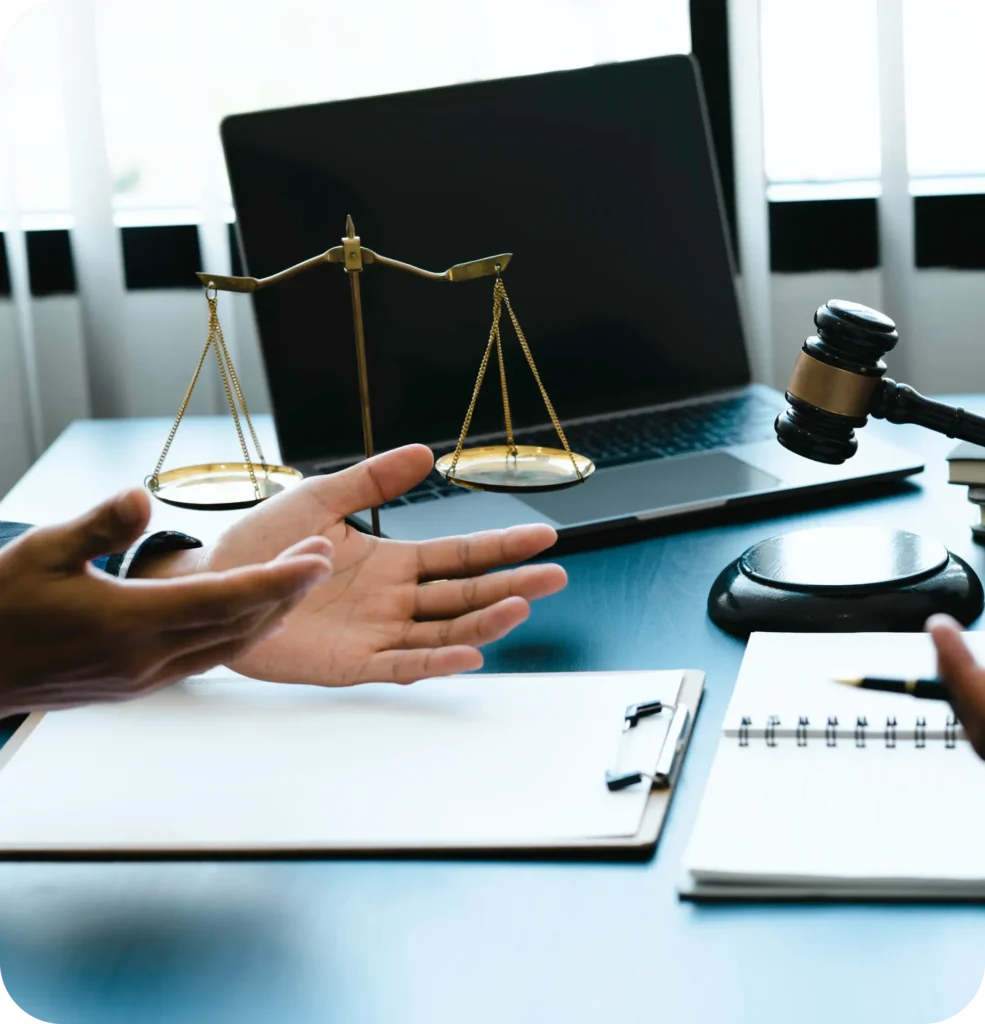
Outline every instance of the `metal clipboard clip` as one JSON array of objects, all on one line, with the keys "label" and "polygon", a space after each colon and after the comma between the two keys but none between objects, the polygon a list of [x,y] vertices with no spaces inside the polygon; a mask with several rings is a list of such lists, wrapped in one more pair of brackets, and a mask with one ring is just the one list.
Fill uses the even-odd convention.
[{"label": "metal clipboard clip", "polygon": [[636,727],[641,719],[659,714],[666,710],[674,712],[658,757],[656,767],[652,773],[639,770],[624,772],[605,771],[605,780],[608,790],[613,793],[649,779],[652,788],[663,789],[669,787],[682,751],[690,717],[689,708],[681,702],[674,706],[662,704],[659,700],[631,705],[625,711],[623,733]]}]

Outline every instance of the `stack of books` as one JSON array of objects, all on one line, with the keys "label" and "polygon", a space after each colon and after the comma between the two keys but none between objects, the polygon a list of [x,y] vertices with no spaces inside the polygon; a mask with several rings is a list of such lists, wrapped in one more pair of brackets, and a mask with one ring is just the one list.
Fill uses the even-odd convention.
[{"label": "stack of books", "polygon": [[973,538],[978,542],[985,545],[985,448],[968,442],[962,442],[948,455],[949,483],[968,486],[968,501],[979,508],[979,521],[972,525]]}]

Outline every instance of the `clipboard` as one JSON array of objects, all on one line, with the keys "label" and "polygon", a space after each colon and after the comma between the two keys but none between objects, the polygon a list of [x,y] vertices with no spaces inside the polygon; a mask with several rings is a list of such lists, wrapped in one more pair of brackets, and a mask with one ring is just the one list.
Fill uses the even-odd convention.
[{"label": "clipboard", "polygon": [[[435,692],[453,695],[470,680],[479,680],[487,705],[465,706],[474,722],[502,699],[531,700],[526,721],[528,741],[551,730],[546,680],[555,687],[549,700],[556,702],[558,681],[577,678],[582,689],[570,694],[604,693],[610,707],[617,695],[630,691],[645,699],[615,709],[623,731],[612,736],[614,722],[605,721],[605,755],[582,768],[581,777],[591,768],[593,801],[643,800],[635,833],[606,835],[526,835],[522,829],[499,837],[414,834],[411,840],[396,843],[389,835],[351,834],[320,839],[317,831],[298,837],[296,812],[280,832],[274,825],[264,832],[255,824],[218,832],[201,815],[167,826],[169,792],[148,791],[146,806],[140,806],[141,787],[127,778],[128,750],[137,762],[148,743],[146,729],[173,737],[173,761],[177,793],[191,793],[195,778],[182,778],[183,755],[195,769],[194,752],[204,744],[178,687],[177,715],[165,692],[142,700],[159,702],[142,712],[134,703],[55,714],[63,717],[36,734],[46,715],[31,714],[0,751],[0,859],[194,859],[367,857],[645,859],[653,854],[678,779],[703,692],[704,673],[690,670],[671,673],[563,673],[522,676],[476,676],[429,682],[443,685]],[[253,687],[266,687],[265,695],[289,704],[294,690],[300,703],[334,698],[333,708],[360,707],[361,723],[387,720],[372,715],[364,694],[384,702],[403,699],[412,689],[373,684],[334,694],[241,679],[246,697],[228,699],[248,703]],[[46,794],[57,801],[56,786],[72,775],[72,760],[84,771],[87,751],[79,742],[87,723],[112,723],[112,731],[96,737],[87,757],[119,766],[118,795],[102,793],[93,807],[75,807],[76,799],[90,799],[95,779],[115,779],[118,773],[105,771],[77,782],[77,794],[45,812]],[[673,705],[649,700],[652,677],[678,676]],[[464,790],[464,800],[474,806],[456,805],[483,820],[482,794]],[[276,757],[266,773],[258,773],[253,781],[271,776],[286,794],[295,775],[278,782]],[[442,765],[437,784],[454,776],[455,764]],[[243,763],[233,758],[233,764],[212,766],[234,774]],[[316,813],[343,815],[336,804],[330,803]],[[238,680],[200,680],[214,688]],[[106,817],[107,805],[120,807],[120,816]],[[390,743],[385,736],[374,738],[378,750]],[[286,720],[304,728],[303,716]],[[67,761],[51,763],[68,748]],[[413,715],[405,720],[408,728],[417,728]],[[551,780],[563,791],[564,777]],[[140,765],[128,774],[141,779]],[[258,749],[257,758],[275,755]],[[389,803],[391,815],[402,802]],[[361,769],[353,762],[356,782]],[[137,816],[136,825],[122,816]],[[407,772],[416,768],[408,759]]]},{"label": "clipboard", "polygon": [[[697,670],[684,670],[678,699],[664,745],[651,779],[641,779],[639,785],[650,781],[650,790],[638,833],[630,839],[598,840],[582,844],[572,843],[567,849],[599,854],[618,852],[628,858],[644,860],[653,857],[683,764],[703,696],[705,673]],[[628,735],[632,726],[627,724],[624,728],[624,736]],[[617,774],[611,771],[608,782],[612,783],[612,776]],[[630,721],[629,708],[626,723]]]}]

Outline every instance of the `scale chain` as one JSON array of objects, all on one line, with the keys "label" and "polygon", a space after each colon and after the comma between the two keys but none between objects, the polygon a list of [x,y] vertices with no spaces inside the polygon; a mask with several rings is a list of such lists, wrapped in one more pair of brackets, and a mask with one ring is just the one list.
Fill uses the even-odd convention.
[{"label": "scale chain", "polygon": [[475,386],[447,477],[454,476],[472,420],[477,399],[483,383],[493,345],[496,345],[499,367],[507,440],[511,455],[515,458],[517,453],[509,404],[500,328],[502,305],[505,301],[509,316],[554,428],[579,480],[584,480],[583,475],[571,450],[566,436],[541,379],[530,349],[510,302],[501,278],[498,273],[494,289],[493,318],[488,343],[481,362]]},{"label": "scale chain", "polygon": [[579,480],[584,479],[571,450],[563,429],[543,384],[528,344],[514,312],[501,279],[497,278],[497,287],[506,305],[507,311],[546,408],[556,432],[570,460]]},{"label": "scale chain", "polygon": [[514,438],[508,396],[501,339],[499,332],[497,330],[496,341],[497,356],[499,367],[501,388],[503,399],[504,418],[508,447],[512,456],[516,457],[517,453]]},{"label": "scale chain", "polygon": [[[261,494],[250,455],[245,440],[229,380],[231,375],[237,397],[242,405],[251,435],[262,464],[267,466],[253,427],[243,395],[223,338],[217,312],[217,294],[206,296],[209,307],[209,333],[194,372],[151,478],[151,483],[156,486],[159,482],[159,476],[179,426],[198,380],[210,347],[214,346],[220,374],[244,458],[257,500],[261,500]],[[229,377],[224,360],[228,363]]]},{"label": "scale chain", "polygon": [[245,439],[223,358],[224,344],[221,350],[216,331],[219,325],[216,310],[216,299],[212,297],[209,301],[210,309],[210,338],[213,342],[218,367],[246,466],[254,489],[254,493],[258,502],[262,499],[253,464]]},{"label": "scale chain", "polygon": [[247,405],[231,358],[226,345],[218,318],[216,313],[215,322],[216,334],[226,362],[231,382],[237,398],[242,409],[253,442],[261,464],[266,469],[267,463],[251,420]]},{"label": "scale chain", "polygon": [[499,335],[499,322],[501,307],[498,292],[494,290],[493,321],[488,341],[479,369],[474,389],[454,454],[451,466],[446,474],[446,478],[453,478],[471,424],[478,396],[481,390],[493,345]]},{"label": "scale chain", "polygon": [[157,464],[151,478],[151,482],[156,486],[158,482],[159,475],[162,468],[179,425],[187,408],[188,403],[195,387],[209,350],[211,342],[211,332],[201,353],[197,365],[182,401],[179,410],[170,430]]},{"label": "scale chain", "polygon": [[517,451],[513,431],[511,414],[509,402],[500,327],[501,305],[501,298],[504,293],[501,280],[497,275],[497,284],[494,290],[494,325],[503,404],[505,426],[510,455],[516,459]]}]

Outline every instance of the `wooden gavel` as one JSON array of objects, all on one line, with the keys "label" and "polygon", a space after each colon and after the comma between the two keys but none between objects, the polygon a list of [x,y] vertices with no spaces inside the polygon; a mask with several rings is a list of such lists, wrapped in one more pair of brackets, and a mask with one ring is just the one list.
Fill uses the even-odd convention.
[{"label": "wooden gavel", "polygon": [[833,299],[815,311],[814,320],[818,334],[805,340],[786,391],[788,407],[774,422],[778,441],[791,451],[821,463],[840,464],[855,454],[858,444],[854,430],[865,425],[869,415],[896,423],[914,423],[957,439],[985,445],[985,418],[925,397],[911,387],[886,377],[887,366],[881,356],[893,349],[899,339],[895,323],[884,314],[861,304]]}]

